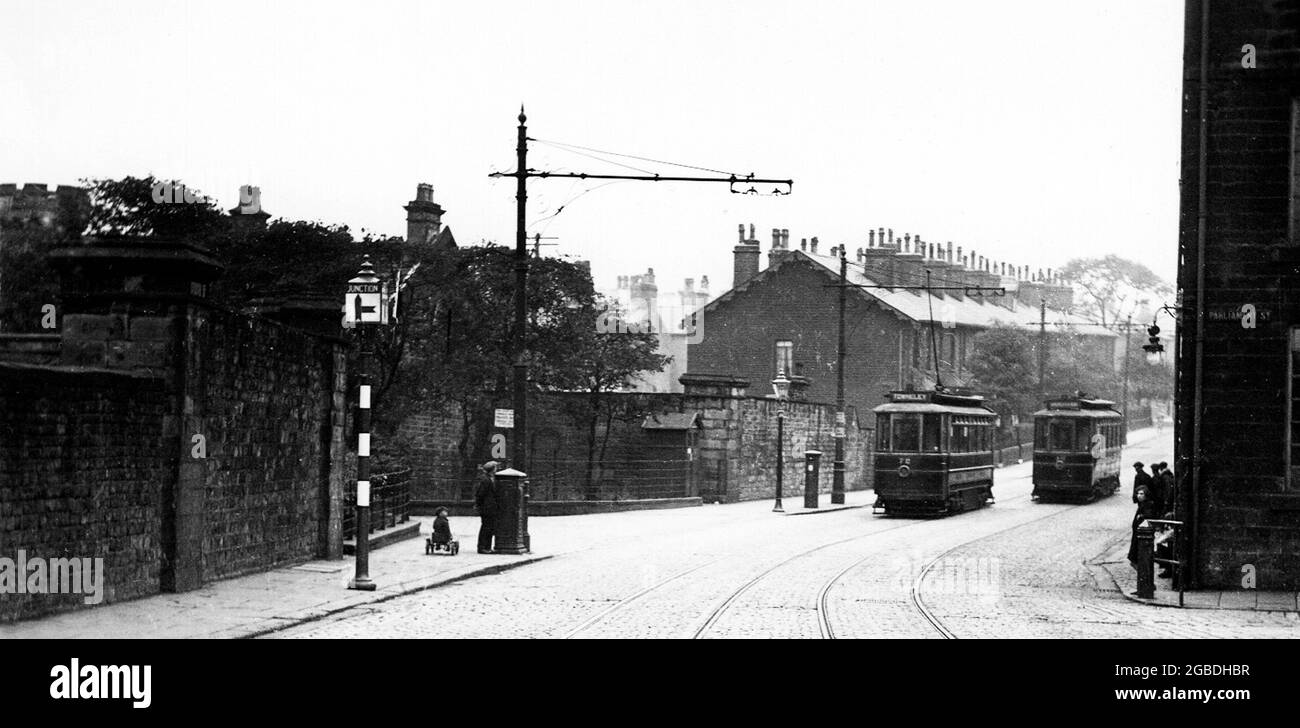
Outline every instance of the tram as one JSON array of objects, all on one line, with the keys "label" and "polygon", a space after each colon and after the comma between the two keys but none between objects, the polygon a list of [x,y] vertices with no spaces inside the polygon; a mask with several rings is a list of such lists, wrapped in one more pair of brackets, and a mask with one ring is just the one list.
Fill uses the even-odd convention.
[{"label": "tram", "polygon": [[874,484],[877,499],[873,507],[888,514],[946,515],[982,507],[992,501],[994,462],[993,446],[997,415],[985,406],[983,397],[951,391],[897,391],[889,393],[889,402],[875,408],[877,445],[874,457]]},{"label": "tram", "polygon": [[1046,400],[1044,409],[1034,412],[1033,498],[1040,501],[1090,501],[1114,494],[1120,488],[1120,461],[1124,436],[1123,418],[1111,401],[1075,396]]}]

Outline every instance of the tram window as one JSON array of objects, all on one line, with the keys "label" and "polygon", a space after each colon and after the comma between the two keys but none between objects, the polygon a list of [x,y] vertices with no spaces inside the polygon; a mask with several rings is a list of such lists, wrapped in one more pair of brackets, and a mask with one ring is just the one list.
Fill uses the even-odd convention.
[{"label": "tram window", "polygon": [[1094,429],[1091,423],[1087,421],[1076,422],[1076,445],[1074,450],[1084,452],[1091,450],[1091,439]]},{"label": "tram window", "polygon": [[972,426],[967,425],[953,425],[950,443],[950,451],[954,453],[959,453],[970,452],[974,449],[971,437]]},{"label": "tram window", "polygon": [[942,419],[941,415],[928,414],[923,416],[923,451],[928,452],[939,452],[941,449],[941,427]]},{"label": "tram window", "polygon": [[1048,449],[1067,451],[1072,450],[1074,437],[1074,421],[1066,419],[1054,419],[1049,422],[1048,435]]},{"label": "tram window", "polygon": [[891,415],[892,443],[892,450],[899,452],[919,452],[920,438],[920,415],[914,414]]},{"label": "tram window", "polygon": [[877,451],[888,451],[891,449],[890,442],[890,415],[886,414],[880,414],[877,418],[877,430],[878,436]]},{"label": "tram window", "polygon": [[1035,436],[1034,440],[1036,449],[1047,449],[1048,442],[1047,435],[1048,434],[1047,421],[1042,419],[1037,419],[1034,424],[1035,428]]}]

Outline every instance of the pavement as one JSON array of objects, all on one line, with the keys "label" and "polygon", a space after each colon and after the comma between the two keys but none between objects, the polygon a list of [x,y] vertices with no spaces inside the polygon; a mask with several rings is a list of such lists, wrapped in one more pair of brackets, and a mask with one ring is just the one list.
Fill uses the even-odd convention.
[{"label": "pavement", "polygon": [[[474,552],[477,518],[453,517],[452,528],[463,549],[457,556],[425,556],[422,536],[372,551],[370,573],[378,588],[373,592],[348,591],[353,559],[305,562],[213,583],[193,592],[162,595],[0,626],[0,638],[479,637],[1066,637],[1300,637],[1295,593],[1187,593],[1187,605],[1202,611],[1150,608],[1178,604],[1166,581],[1153,601],[1134,598],[1134,573],[1125,560],[1131,511],[1127,490],[1089,505],[1040,504],[1029,499],[1031,463],[998,469],[995,506],[943,519],[905,519],[872,514],[872,491],[849,492],[842,507],[823,494],[819,510],[802,509],[802,497],[786,498],[786,515],[821,515],[787,520],[773,513],[771,500],[680,509],[530,518],[533,555],[482,555]],[[1172,448],[1170,434],[1133,432],[1125,458],[1151,459]],[[431,531],[431,519],[421,519],[421,536]]]},{"label": "pavement", "polygon": [[[1181,608],[1192,609],[1240,610],[1272,612],[1300,612],[1300,593],[1293,591],[1242,590],[1201,590],[1184,592]],[[1123,537],[1104,553],[1095,558],[1091,563],[1102,568],[1122,595],[1132,601],[1153,606],[1180,608],[1179,593],[1170,579],[1156,577],[1154,599],[1145,599],[1137,596],[1137,573],[1127,560],[1129,539]]]}]

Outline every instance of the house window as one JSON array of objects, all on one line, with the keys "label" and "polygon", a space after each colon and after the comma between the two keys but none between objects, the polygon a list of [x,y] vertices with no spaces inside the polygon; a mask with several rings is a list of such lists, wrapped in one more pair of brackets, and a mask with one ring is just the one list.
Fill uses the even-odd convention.
[{"label": "house window", "polygon": [[786,340],[776,342],[775,359],[775,369],[777,374],[785,372],[788,377],[793,374],[793,342]]}]

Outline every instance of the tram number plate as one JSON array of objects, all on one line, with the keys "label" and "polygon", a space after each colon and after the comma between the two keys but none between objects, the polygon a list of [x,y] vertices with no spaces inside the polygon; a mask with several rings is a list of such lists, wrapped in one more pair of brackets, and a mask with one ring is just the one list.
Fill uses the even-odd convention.
[{"label": "tram number plate", "polygon": [[991,479],[991,469],[979,469],[977,470],[963,471],[950,473],[948,477],[949,485],[955,485]]}]

